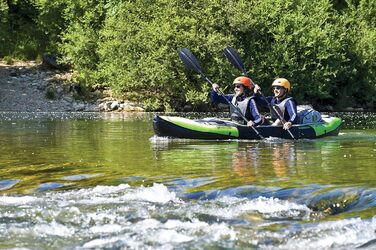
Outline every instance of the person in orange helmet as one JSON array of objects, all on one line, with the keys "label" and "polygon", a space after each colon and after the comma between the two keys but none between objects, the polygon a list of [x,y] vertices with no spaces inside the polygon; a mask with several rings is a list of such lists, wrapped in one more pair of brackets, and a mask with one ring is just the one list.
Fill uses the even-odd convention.
[{"label": "person in orange helmet", "polygon": [[[272,91],[273,89],[274,96],[265,97],[265,99],[261,98],[259,94],[256,94],[262,89],[257,85],[255,86],[254,91],[256,93],[255,97],[258,103],[262,106],[269,106],[269,103],[277,109],[280,115],[276,114],[276,110],[271,110],[271,113],[273,122],[272,126],[277,126],[282,125],[285,130],[287,130],[294,124],[298,124],[297,103],[293,98],[288,95],[291,90],[291,86],[289,81],[284,78],[278,78],[273,81],[272,86]],[[281,121],[280,117],[284,119]]]},{"label": "person in orange helmet", "polygon": [[256,103],[254,99],[254,95],[253,90],[255,86],[249,77],[241,76],[236,78],[233,82],[234,90],[235,94],[229,94],[222,96],[218,94],[219,85],[214,83],[212,86],[212,90],[210,93],[210,97],[213,103],[217,104],[220,103],[228,105],[228,103],[224,98],[230,101],[238,110],[234,108],[233,105],[229,105],[230,108],[230,115],[232,120],[240,124],[245,124],[245,121],[239,113],[238,109],[244,117],[248,120],[247,126],[255,126],[263,124],[265,120],[258,110]]}]

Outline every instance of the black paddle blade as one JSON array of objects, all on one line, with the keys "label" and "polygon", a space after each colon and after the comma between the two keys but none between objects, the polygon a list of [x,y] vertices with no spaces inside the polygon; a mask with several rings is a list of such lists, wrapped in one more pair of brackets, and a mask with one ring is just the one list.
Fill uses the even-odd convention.
[{"label": "black paddle blade", "polygon": [[185,65],[186,67],[196,72],[196,73],[203,74],[201,68],[197,59],[196,58],[189,49],[185,48],[184,48],[179,52],[179,56],[182,61]]},{"label": "black paddle blade", "polygon": [[247,71],[246,71],[243,63],[239,55],[236,51],[236,50],[230,47],[228,47],[224,49],[224,53],[227,58],[231,63],[232,65],[243,72],[243,74],[247,75]]}]

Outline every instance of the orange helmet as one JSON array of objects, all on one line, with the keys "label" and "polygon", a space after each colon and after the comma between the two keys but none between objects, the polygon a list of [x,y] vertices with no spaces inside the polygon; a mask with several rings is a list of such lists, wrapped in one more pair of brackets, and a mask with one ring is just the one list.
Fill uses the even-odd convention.
[{"label": "orange helmet", "polygon": [[241,84],[245,87],[249,88],[254,87],[254,86],[250,78],[243,76],[239,76],[241,77],[237,77],[234,81],[233,84]]},{"label": "orange helmet", "polygon": [[285,88],[289,92],[291,88],[290,83],[287,79],[283,78],[277,78],[277,80],[276,78],[272,84],[272,86],[280,86]]}]

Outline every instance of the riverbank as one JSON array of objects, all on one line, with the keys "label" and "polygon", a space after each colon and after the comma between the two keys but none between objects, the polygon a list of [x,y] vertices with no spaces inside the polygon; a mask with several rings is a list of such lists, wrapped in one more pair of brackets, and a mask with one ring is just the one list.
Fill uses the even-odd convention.
[{"label": "riverbank", "polygon": [[[0,111],[21,112],[120,112],[144,112],[142,105],[119,99],[113,96],[111,90],[107,88],[100,87],[88,89],[83,89],[77,84],[72,79],[74,73],[71,71],[63,71],[55,69],[34,61],[20,62],[14,62],[8,65],[5,61],[0,61]],[[337,111],[354,112],[371,111],[375,111],[372,105],[365,108],[359,107],[347,107],[340,109],[336,109],[330,106],[315,107],[320,111],[326,111],[330,112]],[[193,107],[189,105],[181,109],[184,111],[193,111]],[[216,107],[215,111],[226,111],[227,108]],[[211,109],[207,106],[206,109]]]},{"label": "riverbank", "polygon": [[84,90],[72,81],[73,72],[69,72],[52,69],[40,63],[34,61],[22,62],[15,62],[10,65],[0,61],[0,111],[25,112],[72,112],[79,111],[83,112],[116,111],[144,111],[143,108],[132,103],[114,98],[110,90],[105,88],[101,88]]}]

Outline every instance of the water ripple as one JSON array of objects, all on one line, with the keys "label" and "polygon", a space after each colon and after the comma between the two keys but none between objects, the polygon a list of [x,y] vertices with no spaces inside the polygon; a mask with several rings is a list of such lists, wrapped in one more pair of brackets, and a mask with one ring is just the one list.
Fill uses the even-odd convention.
[{"label": "water ripple", "polygon": [[21,181],[17,180],[1,180],[0,183],[0,191],[5,190],[11,189],[13,187]]}]

